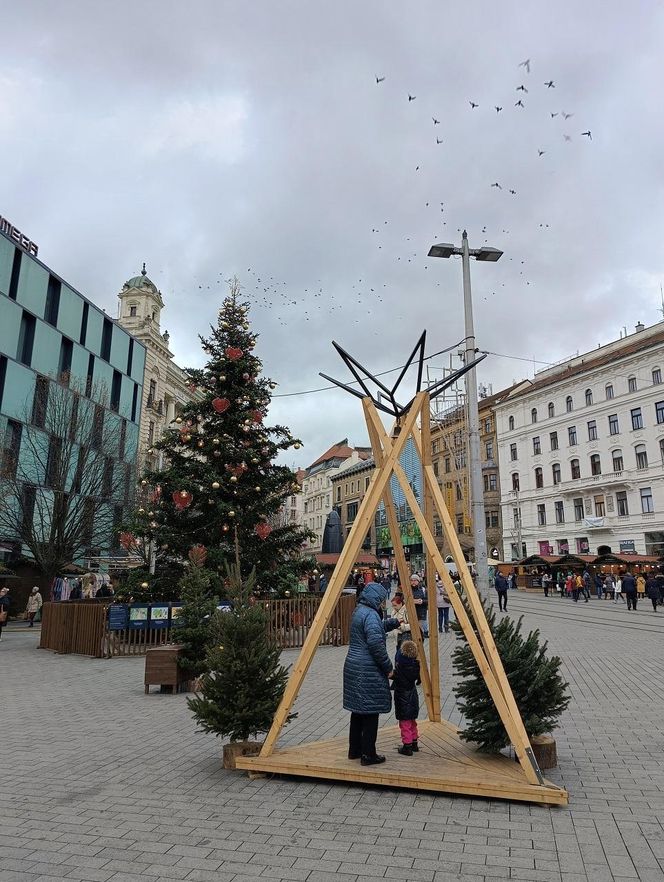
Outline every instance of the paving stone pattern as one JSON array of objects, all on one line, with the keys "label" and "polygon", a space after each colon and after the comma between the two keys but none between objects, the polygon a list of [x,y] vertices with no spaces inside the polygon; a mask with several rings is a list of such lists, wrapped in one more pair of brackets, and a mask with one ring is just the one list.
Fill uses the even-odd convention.
[{"label": "paving stone pattern", "polygon": [[[664,882],[664,685],[664,615],[643,607],[634,613],[597,599],[588,604],[509,593],[510,615],[524,614],[526,627],[540,627],[552,650],[563,657],[573,699],[557,734],[559,766],[549,777],[568,788],[572,797],[568,808],[545,808],[522,804],[279,778],[250,781],[244,774],[221,770],[219,740],[196,732],[183,695],[142,694],[143,659],[92,660],[73,656],[59,657],[37,649],[38,633],[7,630],[0,646],[0,882],[52,882],[63,879],[97,882],[149,882],[186,879],[190,882],[245,882],[255,879],[351,882],[379,879],[437,882],[515,879],[524,882],[606,882],[625,879]],[[341,709],[340,680],[345,648],[324,647],[318,652],[296,707],[299,717],[285,730],[284,743],[343,734],[348,721]],[[450,690],[449,654],[455,638],[444,634],[441,650],[446,717],[459,721]],[[283,654],[290,664],[297,653]]]}]

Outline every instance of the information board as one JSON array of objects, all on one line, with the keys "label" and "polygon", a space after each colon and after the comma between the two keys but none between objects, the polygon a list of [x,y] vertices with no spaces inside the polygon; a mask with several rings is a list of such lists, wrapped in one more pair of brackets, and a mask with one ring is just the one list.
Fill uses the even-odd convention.
[{"label": "information board", "polygon": [[128,627],[129,617],[129,607],[125,604],[110,604],[108,610],[108,618],[109,630],[115,631],[120,630],[124,630]]},{"label": "information board", "polygon": [[179,604],[171,604],[171,626],[178,626],[182,624],[180,617],[182,609],[182,606]]},{"label": "information board", "polygon": [[149,627],[153,629],[166,628],[169,623],[169,609],[168,605],[151,605],[149,612]]},{"label": "information board", "polygon": [[132,629],[146,629],[148,625],[149,609],[149,605],[139,604],[129,606],[129,618],[128,627]]}]

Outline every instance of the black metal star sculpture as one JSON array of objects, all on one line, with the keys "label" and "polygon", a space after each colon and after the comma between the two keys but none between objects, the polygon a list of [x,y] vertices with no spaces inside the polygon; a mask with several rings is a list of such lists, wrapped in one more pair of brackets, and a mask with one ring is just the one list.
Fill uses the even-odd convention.
[{"label": "black metal star sculpture", "polygon": [[[352,374],[362,391],[354,388],[321,372],[320,376],[342,389],[359,398],[369,397],[376,408],[399,419],[405,415],[413,404],[417,394],[421,391],[425,352],[426,331],[424,330],[401,371],[393,388],[388,388],[374,375],[369,372],[364,366],[333,340],[333,345]],[[478,358],[430,386],[428,390],[430,399],[434,399],[456,383],[458,379],[483,360],[487,356],[483,354]],[[417,357],[417,374],[416,393],[405,406],[400,405],[395,398],[398,389],[408,370],[414,363]],[[367,381],[373,383],[379,390],[377,396],[374,396],[367,385]]]}]

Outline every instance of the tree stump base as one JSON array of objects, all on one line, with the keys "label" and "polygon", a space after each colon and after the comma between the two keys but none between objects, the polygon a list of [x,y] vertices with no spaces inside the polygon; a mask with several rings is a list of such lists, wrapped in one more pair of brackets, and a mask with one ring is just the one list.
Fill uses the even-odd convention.
[{"label": "tree stump base", "polygon": [[262,742],[250,741],[243,741],[241,742],[231,742],[223,746],[223,757],[222,764],[224,769],[236,770],[236,758],[242,757],[258,756],[262,747]]},{"label": "tree stump base", "polygon": [[531,737],[531,743],[535,757],[541,769],[550,769],[557,767],[557,752],[555,739],[549,734]]}]

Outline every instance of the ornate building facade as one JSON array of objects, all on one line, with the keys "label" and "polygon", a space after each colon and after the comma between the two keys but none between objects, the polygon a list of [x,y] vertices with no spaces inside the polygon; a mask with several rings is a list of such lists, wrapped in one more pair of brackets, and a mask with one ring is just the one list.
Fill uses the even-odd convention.
[{"label": "ornate building facade", "polygon": [[174,356],[169,347],[169,333],[161,331],[160,320],[164,302],[160,291],[147,275],[144,263],[141,274],[125,282],[119,295],[119,312],[117,323],[141,342],[146,347],[146,362],[140,414],[140,433],[138,455],[139,474],[146,469],[160,467],[159,452],[151,453],[152,446],[176,417],[184,404],[191,400],[192,396],[185,373],[173,360]]}]

